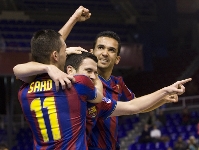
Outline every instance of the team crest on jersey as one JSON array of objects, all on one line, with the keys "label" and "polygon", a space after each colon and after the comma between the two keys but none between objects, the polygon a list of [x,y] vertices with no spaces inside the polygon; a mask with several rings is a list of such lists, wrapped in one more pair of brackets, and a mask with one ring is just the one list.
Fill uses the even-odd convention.
[{"label": "team crest on jersey", "polygon": [[108,98],[107,97],[103,97],[102,101],[103,101],[107,103],[111,103],[111,100]]},{"label": "team crest on jersey", "polygon": [[93,107],[88,108],[88,115],[93,118],[95,118],[97,114],[97,110],[95,106],[91,106]]}]

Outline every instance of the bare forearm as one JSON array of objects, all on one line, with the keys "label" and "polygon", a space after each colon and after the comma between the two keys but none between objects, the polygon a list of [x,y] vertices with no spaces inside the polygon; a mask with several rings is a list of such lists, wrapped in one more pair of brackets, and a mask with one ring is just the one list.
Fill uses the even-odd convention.
[{"label": "bare forearm", "polygon": [[139,97],[127,102],[122,102],[118,101],[117,104],[116,108],[112,114],[111,116],[116,116],[127,115],[131,115],[139,113],[146,110],[150,108],[161,101],[167,94],[167,93],[163,88],[153,93],[140,97]]},{"label": "bare forearm", "polygon": [[35,75],[45,73],[47,72],[47,65],[35,62],[27,62],[29,63],[20,64],[16,65],[13,69],[13,71],[16,77],[18,77],[20,79],[22,77],[26,77]]},{"label": "bare forearm", "polygon": [[72,16],[71,16],[64,26],[59,30],[59,32],[62,36],[62,37],[65,41],[66,39],[74,26],[77,22],[78,21],[76,17]]},{"label": "bare forearm", "polygon": [[161,100],[166,96],[167,92],[163,89],[165,88],[161,89],[153,93],[137,98],[131,101],[130,102],[130,106],[132,105],[136,106],[136,108],[135,112],[131,111],[134,113],[138,113],[148,110],[155,108],[156,108],[162,104],[163,103],[165,102]]},{"label": "bare forearm", "polygon": [[73,76],[68,75],[62,71],[54,65],[50,64],[43,64],[35,62],[30,62],[26,63],[17,65],[13,68],[13,71],[17,78],[27,83],[33,82],[32,81],[35,77],[35,76],[39,74],[48,73],[48,74],[53,81],[55,82],[56,87],[57,91],[59,88],[59,84],[61,84],[63,90],[64,89],[66,88],[66,84],[67,85],[69,89],[71,86],[71,81],[75,81]]},{"label": "bare forearm", "polygon": [[151,111],[158,108],[159,107],[165,104],[166,103],[177,102],[178,100],[178,95],[176,94],[170,94],[166,96],[162,99],[162,100],[158,102],[151,107],[141,112],[143,113]]},{"label": "bare forearm", "polygon": [[149,112],[156,109],[161,106],[165,104],[165,102],[166,101],[162,100],[158,102],[151,107],[150,107],[147,109],[140,112],[140,113],[144,113]]}]

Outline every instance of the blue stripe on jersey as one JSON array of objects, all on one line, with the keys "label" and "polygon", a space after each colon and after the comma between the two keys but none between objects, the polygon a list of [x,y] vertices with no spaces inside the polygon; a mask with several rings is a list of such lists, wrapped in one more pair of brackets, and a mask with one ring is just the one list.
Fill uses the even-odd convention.
[{"label": "blue stripe on jersey", "polygon": [[[74,76],[76,80],[76,83],[74,85],[80,95],[85,95],[87,96],[87,100],[93,100],[95,99],[97,95],[97,91],[95,89],[95,87],[94,87],[92,82],[91,79],[84,75],[77,75],[75,76]],[[93,90],[95,90],[95,93],[93,93]],[[77,83],[81,83],[82,84],[77,84]]]},{"label": "blue stripe on jersey", "polygon": [[115,109],[117,104],[117,102],[104,97],[101,103],[97,104],[89,103],[88,101],[87,106],[87,117],[86,121],[87,125],[86,124],[87,132],[87,138],[89,139],[93,128],[94,128],[98,119],[107,119],[112,113]]}]

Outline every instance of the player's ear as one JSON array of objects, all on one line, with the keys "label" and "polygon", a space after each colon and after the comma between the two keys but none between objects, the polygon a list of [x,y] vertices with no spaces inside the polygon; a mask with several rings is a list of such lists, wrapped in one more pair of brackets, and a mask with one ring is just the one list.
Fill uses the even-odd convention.
[{"label": "player's ear", "polygon": [[120,56],[117,56],[115,62],[116,65],[120,62],[121,58]]},{"label": "player's ear", "polygon": [[93,54],[93,49],[90,49],[90,53]]},{"label": "player's ear", "polygon": [[68,65],[67,67],[66,65],[66,73],[70,75],[75,75],[76,71],[72,66]]},{"label": "player's ear", "polygon": [[53,60],[58,61],[58,52],[57,51],[53,51],[52,55],[51,53],[51,58],[53,58]]}]

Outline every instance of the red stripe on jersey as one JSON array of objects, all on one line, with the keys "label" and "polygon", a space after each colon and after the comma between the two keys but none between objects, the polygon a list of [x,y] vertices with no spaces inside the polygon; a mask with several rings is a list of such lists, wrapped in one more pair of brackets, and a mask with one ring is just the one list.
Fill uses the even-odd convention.
[{"label": "red stripe on jersey", "polygon": [[110,123],[110,129],[109,129],[111,133],[116,133],[113,135],[114,134],[109,135],[112,137],[109,137],[112,142],[111,145],[112,149],[116,149],[115,145],[116,146],[115,144],[117,140],[117,132],[114,131],[118,128],[116,128],[117,124],[117,120],[116,119],[118,118],[114,117],[111,117],[110,120],[111,120]]},{"label": "red stripe on jersey", "polygon": [[[106,135],[104,131],[103,133],[104,130],[105,131],[104,127],[105,126],[100,126],[102,125],[97,123],[98,128],[101,130],[102,130],[102,132],[101,131],[99,135],[101,136],[98,138],[98,147],[102,148],[103,149],[107,148],[106,147],[106,145],[105,144],[103,145],[103,143],[105,143],[107,142],[103,140],[105,140],[105,138],[100,138],[102,137],[106,137]],[[101,122],[99,121],[104,121],[100,119],[97,121]],[[101,144],[101,143],[102,143],[102,144]]]},{"label": "red stripe on jersey", "polygon": [[[71,87],[69,90],[65,90],[65,93],[68,100],[67,99],[68,103],[68,104],[72,109],[69,108],[70,116],[71,120],[69,121],[71,122],[72,138],[77,139],[78,134],[77,131],[79,131],[81,126],[80,124],[79,127],[76,126],[79,126],[76,123],[77,122],[82,122],[80,121],[81,119],[81,115],[80,113],[78,118],[77,116],[77,111],[75,114],[73,111],[75,107],[78,111],[79,110],[78,112],[80,112],[80,105],[80,101],[76,101],[75,104],[73,100],[75,99],[78,100],[79,98],[77,91],[73,88],[75,87]],[[70,142],[68,144],[68,148],[71,149],[76,149],[76,147],[74,143],[75,142],[74,140],[70,140]],[[73,145],[72,147],[70,146]],[[76,127],[74,127],[75,125]]]}]

